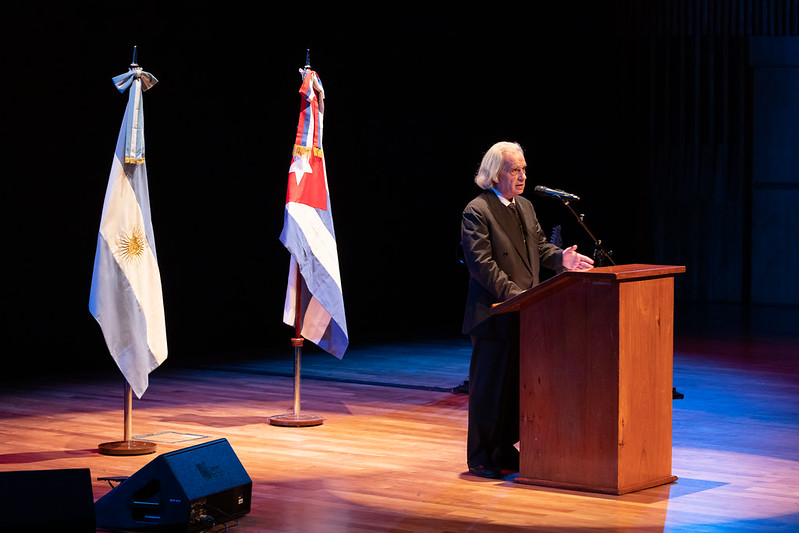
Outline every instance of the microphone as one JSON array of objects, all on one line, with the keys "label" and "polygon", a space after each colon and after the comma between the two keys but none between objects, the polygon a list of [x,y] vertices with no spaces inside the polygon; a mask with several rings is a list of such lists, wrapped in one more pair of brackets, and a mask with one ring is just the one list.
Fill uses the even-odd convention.
[{"label": "microphone", "polygon": [[559,189],[552,189],[541,185],[535,186],[534,192],[539,195],[559,198],[559,199],[576,201],[581,200],[579,196],[569,193]]}]

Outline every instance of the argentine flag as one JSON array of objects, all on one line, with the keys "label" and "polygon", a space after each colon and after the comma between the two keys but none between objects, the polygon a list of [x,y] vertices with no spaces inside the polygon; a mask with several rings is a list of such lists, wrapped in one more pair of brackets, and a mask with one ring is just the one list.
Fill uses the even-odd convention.
[{"label": "argentine flag", "polygon": [[167,358],[166,331],[162,291],[151,218],[146,168],[145,164],[142,93],[158,82],[153,76],[134,64],[129,72],[112,79],[121,93],[130,88],[128,103],[116,146],[102,212],[90,294],[89,309],[101,327],[109,351],[136,396],[140,399],[148,387],[148,375]]}]

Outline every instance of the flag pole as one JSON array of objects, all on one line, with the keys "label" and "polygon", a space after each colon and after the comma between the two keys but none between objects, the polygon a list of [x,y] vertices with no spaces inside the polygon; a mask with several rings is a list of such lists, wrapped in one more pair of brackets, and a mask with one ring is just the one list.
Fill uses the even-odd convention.
[{"label": "flag pole", "polygon": [[132,430],[132,390],[129,383],[125,379],[124,386],[123,440],[103,443],[98,445],[98,450],[100,454],[107,455],[121,456],[144,455],[156,452],[156,444],[152,442],[133,440],[131,436]]},{"label": "flag pole", "polygon": [[295,263],[295,278],[296,283],[295,290],[295,336],[291,339],[291,343],[294,349],[294,383],[293,412],[274,416],[268,418],[269,424],[286,427],[304,427],[315,426],[323,424],[323,418],[318,415],[310,413],[302,413],[300,406],[301,402],[300,395],[301,353],[304,339],[301,335],[302,325],[301,300],[301,285],[302,281],[299,264]]}]

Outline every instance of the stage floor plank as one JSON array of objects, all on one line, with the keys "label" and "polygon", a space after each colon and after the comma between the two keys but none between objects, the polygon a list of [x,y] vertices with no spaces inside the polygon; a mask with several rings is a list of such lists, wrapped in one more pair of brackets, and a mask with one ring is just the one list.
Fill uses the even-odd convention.
[{"label": "stage floor plank", "polygon": [[467,396],[449,390],[467,378],[469,347],[464,338],[355,347],[341,361],[309,349],[303,359],[302,411],[324,416],[323,425],[292,429],[268,424],[267,417],[291,411],[293,394],[293,356],[230,358],[216,364],[178,367],[166,364],[151,375],[150,387],[142,400],[134,400],[134,433],[158,442],[156,455],[118,457],[99,455],[97,445],[122,438],[122,384],[118,375],[83,372],[3,383],[0,395],[0,471],[90,468],[95,499],[112,489],[97,477],[130,476],[160,454],[220,438],[227,439],[253,481],[252,509],[232,531],[342,532],[571,531],[741,531],[792,532],[799,529],[799,342],[793,337],[695,336],[688,334],[675,340],[675,385],[687,398],[674,401],[673,470],[678,482],[620,496],[551,489],[513,483],[511,476],[502,480],[484,480],[465,474]]}]

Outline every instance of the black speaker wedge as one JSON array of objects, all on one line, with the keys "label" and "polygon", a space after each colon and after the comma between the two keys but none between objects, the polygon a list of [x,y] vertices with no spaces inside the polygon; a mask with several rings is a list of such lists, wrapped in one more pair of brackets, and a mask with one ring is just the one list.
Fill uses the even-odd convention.
[{"label": "black speaker wedge", "polygon": [[96,525],[101,528],[147,531],[191,532],[201,531],[244,515],[250,511],[252,487],[252,481],[226,439],[219,439],[210,442],[162,454],[121,483],[95,503]]}]

